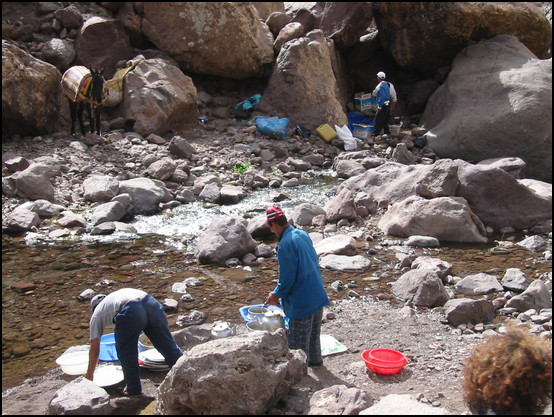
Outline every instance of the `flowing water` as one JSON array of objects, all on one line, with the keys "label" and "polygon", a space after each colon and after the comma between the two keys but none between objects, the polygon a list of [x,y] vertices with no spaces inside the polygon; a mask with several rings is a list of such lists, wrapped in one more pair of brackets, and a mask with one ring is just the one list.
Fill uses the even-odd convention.
[{"label": "flowing water", "polygon": [[[52,240],[30,233],[22,237],[2,237],[2,392],[21,383],[27,378],[44,375],[47,371],[56,367],[55,360],[69,347],[88,343],[88,322],[90,314],[87,301],[80,301],[77,297],[87,288],[106,293],[125,286],[142,288],[161,301],[165,298],[179,299],[180,294],[172,293],[172,285],[192,276],[200,279],[204,285],[188,288],[193,300],[179,302],[179,312],[168,314],[171,330],[180,329],[175,323],[178,317],[199,310],[208,314],[208,324],[219,319],[242,325],[238,309],[245,305],[261,303],[278,280],[276,258],[263,260],[248,267],[225,267],[213,265],[198,265],[192,254],[197,238],[215,218],[225,215],[252,218],[262,214],[278,191],[288,194],[290,199],[278,203],[289,214],[298,203],[311,202],[323,207],[331,198],[326,194],[335,180],[321,177],[314,184],[286,190],[267,190],[257,191],[237,205],[221,206],[199,203],[187,204],[154,216],[138,216],[132,223],[139,234],[116,234],[108,236],[81,235],[70,238]],[[453,274],[462,277],[471,273],[490,272],[501,278],[506,268],[519,267],[532,279],[551,270],[551,262],[545,262],[541,254],[535,254],[517,246],[502,250],[490,250],[493,245],[469,245],[465,244],[431,249],[416,249],[415,253],[436,256],[454,265]],[[398,260],[395,253],[408,250],[401,246],[390,246],[360,236],[357,240],[359,253],[368,255],[373,265],[361,274],[322,270],[323,276],[331,300],[347,297],[351,289],[361,295],[371,295],[395,302],[390,295],[389,286],[402,273],[394,267]],[[350,288],[335,291],[328,286],[339,279]],[[270,240],[265,242],[275,248],[277,241]]]}]

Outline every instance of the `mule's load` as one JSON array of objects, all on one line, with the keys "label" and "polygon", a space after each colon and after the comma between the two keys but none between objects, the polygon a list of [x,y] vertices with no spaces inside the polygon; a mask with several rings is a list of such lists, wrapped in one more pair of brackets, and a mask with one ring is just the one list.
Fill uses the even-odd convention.
[{"label": "mule's load", "polygon": [[92,75],[89,69],[84,66],[73,66],[64,73],[62,77],[62,84],[65,95],[71,100],[75,102],[85,100],[92,81]]},{"label": "mule's load", "polygon": [[73,66],[63,74],[61,82],[62,88],[69,101],[72,121],[71,134],[75,134],[75,123],[78,118],[82,134],[87,133],[82,120],[82,114],[85,107],[88,110],[90,122],[90,131],[92,132],[96,129],[97,134],[100,135],[100,115],[103,105],[107,98],[107,86],[101,72],[84,66]]}]

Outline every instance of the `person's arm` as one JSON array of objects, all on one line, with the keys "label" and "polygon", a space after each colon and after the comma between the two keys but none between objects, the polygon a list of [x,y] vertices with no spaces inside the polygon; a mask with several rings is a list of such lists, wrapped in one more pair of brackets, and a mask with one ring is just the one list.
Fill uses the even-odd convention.
[{"label": "person's arm", "polygon": [[270,292],[267,297],[265,301],[265,304],[270,305],[277,305],[279,302],[279,297],[278,297],[272,292]]},{"label": "person's arm", "polygon": [[391,104],[391,113],[394,109],[397,101],[397,94],[395,90],[394,86],[391,82],[390,84],[390,88]]},{"label": "person's arm", "polygon": [[95,369],[99,358],[100,344],[100,338],[96,338],[91,340],[91,344],[89,352],[89,360],[88,369],[84,377],[92,381],[93,379]]}]

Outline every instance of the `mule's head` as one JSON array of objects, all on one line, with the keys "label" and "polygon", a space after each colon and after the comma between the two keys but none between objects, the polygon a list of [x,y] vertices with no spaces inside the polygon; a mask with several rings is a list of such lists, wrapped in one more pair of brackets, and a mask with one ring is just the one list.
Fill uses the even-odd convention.
[{"label": "mule's head", "polygon": [[106,82],[103,76],[103,71],[99,71],[90,67],[91,76],[92,74],[91,89],[90,98],[97,103],[100,104],[104,101],[107,93]]}]

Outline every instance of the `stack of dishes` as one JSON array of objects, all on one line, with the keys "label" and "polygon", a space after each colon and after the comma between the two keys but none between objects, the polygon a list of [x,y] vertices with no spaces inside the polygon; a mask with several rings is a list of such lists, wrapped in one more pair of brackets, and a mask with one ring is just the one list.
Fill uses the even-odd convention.
[{"label": "stack of dishes", "polygon": [[139,353],[139,366],[152,370],[159,371],[164,371],[169,369],[169,367],[165,361],[165,359],[159,351],[155,349],[150,349]]}]

